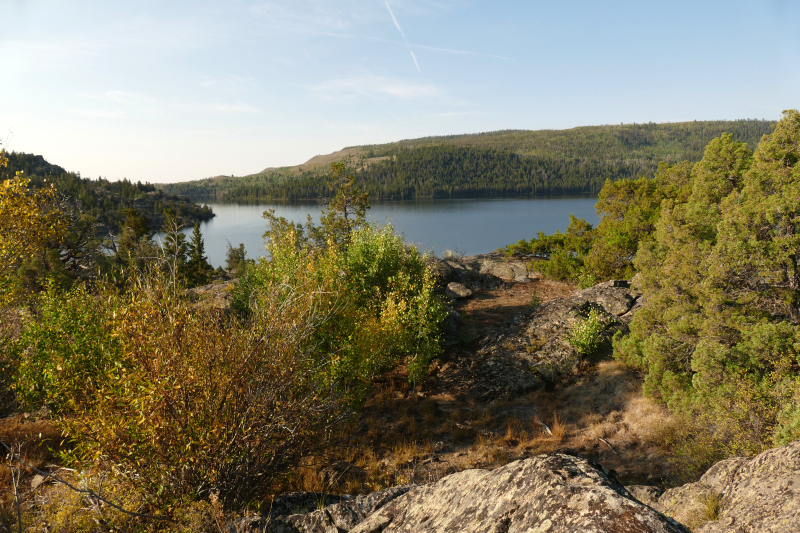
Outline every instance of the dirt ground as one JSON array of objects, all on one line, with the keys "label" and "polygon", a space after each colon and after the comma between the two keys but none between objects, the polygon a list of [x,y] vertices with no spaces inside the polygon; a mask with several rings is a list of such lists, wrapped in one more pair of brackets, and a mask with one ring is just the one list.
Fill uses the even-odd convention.
[{"label": "dirt ground", "polygon": [[[368,483],[376,488],[402,482],[424,483],[467,468],[494,468],[515,460],[557,450],[580,454],[597,461],[614,473],[623,484],[676,485],[668,448],[664,444],[673,422],[665,408],[642,396],[642,376],[617,362],[605,360],[581,369],[541,390],[516,398],[481,402],[476,393],[482,377],[474,370],[480,338],[507,325],[517,315],[537,304],[571,295],[576,289],[566,284],[549,281],[535,281],[528,283],[513,282],[494,290],[476,290],[471,298],[455,302],[454,307],[462,316],[457,342],[450,345],[433,367],[430,378],[420,388],[409,387],[401,370],[376,387],[354,431],[359,446],[343,458],[366,470]],[[357,490],[358,480],[343,479],[341,489]],[[323,490],[311,477],[310,489]]]}]

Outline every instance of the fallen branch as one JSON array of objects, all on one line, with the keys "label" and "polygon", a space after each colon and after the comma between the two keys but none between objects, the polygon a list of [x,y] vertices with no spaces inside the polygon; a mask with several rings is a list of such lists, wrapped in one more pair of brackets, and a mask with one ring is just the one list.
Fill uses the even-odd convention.
[{"label": "fallen branch", "polygon": [[544,423],[538,420],[536,420],[537,423],[543,431],[545,431],[548,435],[552,436],[553,434],[550,428]]},{"label": "fallen branch", "polygon": [[615,455],[619,456],[619,454],[607,440],[603,438],[599,437],[598,438],[598,439],[607,445]]}]

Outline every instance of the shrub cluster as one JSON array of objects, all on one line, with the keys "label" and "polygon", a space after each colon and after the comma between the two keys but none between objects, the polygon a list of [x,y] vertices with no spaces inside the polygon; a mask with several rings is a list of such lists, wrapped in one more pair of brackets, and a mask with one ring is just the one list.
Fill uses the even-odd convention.
[{"label": "shrub cluster", "polygon": [[427,373],[430,362],[439,352],[439,324],[445,316],[444,307],[434,294],[434,278],[425,265],[424,258],[416,249],[405,244],[401,236],[395,234],[391,227],[380,228],[370,225],[364,225],[350,234],[347,246],[315,246],[303,241],[298,231],[290,230],[272,236],[269,244],[270,260],[260,260],[242,276],[234,297],[234,308],[244,316],[261,306],[262,292],[292,290],[299,285],[313,282],[318,285],[320,297],[328,308],[334,310],[329,320],[315,328],[314,338],[319,350],[332,354],[334,359],[329,370],[329,380],[346,388],[356,402],[375,377],[405,360],[410,380],[420,382]]},{"label": "shrub cluster", "polygon": [[237,509],[266,496],[299,466],[324,455],[344,439],[340,424],[352,416],[375,378],[405,362],[411,381],[423,380],[432,358],[440,352],[439,325],[446,311],[433,292],[434,280],[421,255],[390,228],[363,224],[364,212],[345,202],[341,211],[333,206],[320,229],[309,226],[311,238],[286,220],[271,219],[268,246],[271,259],[239,263],[244,272],[234,290],[232,310],[220,310],[196,305],[184,291],[175,264],[146,263],[142,270],[128,270],[126,283],[99,283],[64,289],[52,283],[37,298],[34,315],[16,339],[8,342],[17,396],[26,408],[50,407],[60,418],[61,426],[73,441],[75,458],[109,467],[145,497],[143,508],[170,510],[188,500],[214,499],[227,509]]}]

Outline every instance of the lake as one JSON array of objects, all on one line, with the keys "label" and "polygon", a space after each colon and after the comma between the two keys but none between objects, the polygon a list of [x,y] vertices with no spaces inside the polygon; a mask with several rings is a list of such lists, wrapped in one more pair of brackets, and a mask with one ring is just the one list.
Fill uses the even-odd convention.
[{"label": "lake", "polygon": [[[566,230],[571,213],[594,225],[599,221],[594,209],[597,199],[593,197],[556,197],[529,199],[471,199],[403,201],[374,203],[368,213],[369,220],[383,224],[391,223],[396,231],[403,233],[407,241],[418,246],[422,251],[431,251],[440,256],[446,249],[469,255],[491,252],[508,244],[536,236],[537,232],[552,233]],[[250,258],[265,256],[262,236],[266,228],[262,213],[271,207],[279,215],[296,222],[304,222],[309,213],[317,220],[322,208],[315,204],[301,203],[283,204],[209,204],[217,216],[201,225],[207,255],[213,267],[224,266],[228,241],[235,247],[243,242]]]}]

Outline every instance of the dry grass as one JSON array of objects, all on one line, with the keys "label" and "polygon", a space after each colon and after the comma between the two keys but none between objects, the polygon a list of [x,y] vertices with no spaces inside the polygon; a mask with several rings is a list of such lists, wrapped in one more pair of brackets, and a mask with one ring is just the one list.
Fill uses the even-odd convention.
[{"label": "dry grass", "polygon": [[[7,445],[19,450],[22,460],[34,467],[42,469],[47,465],[55,461],[54,452],[63,448],[64,440],[61,433],[50,420],[17,414],[0,420],[0,440]],[[8,463],[0,464],[0,492],[5,492],[11,490],[11,469],[17,466]],[[31,469],[23,465],[21,469],[23,482],[26,483],[36,473]],[[2,450],[2,456],[6,455],[5,450]]]},{"label": "dry grass", "polygon": [[369,399],[359,427],[362,450],[352,461],[367,470],[370,484],[385,486],[388,479],[420,479],[419,472],[432,466],[421,464],[428,453],[424,447],[432,442],[443,441],[448,451],[433,454],[440,458],[443,469],[493,468],[513,460],[563,449],[573,449],[615,471],[621,481],[629,483],[660,483],[671,479],[670,451],[665,443],[675,421],[663,407],[641,395],[641,377],[618,362],[602,361],[595,366],[572,376],[549,391],[543,390],[510,401],[471,405],[437,396],[438,402],[418,397],[414,392],[396,382],[385,382]]}]

